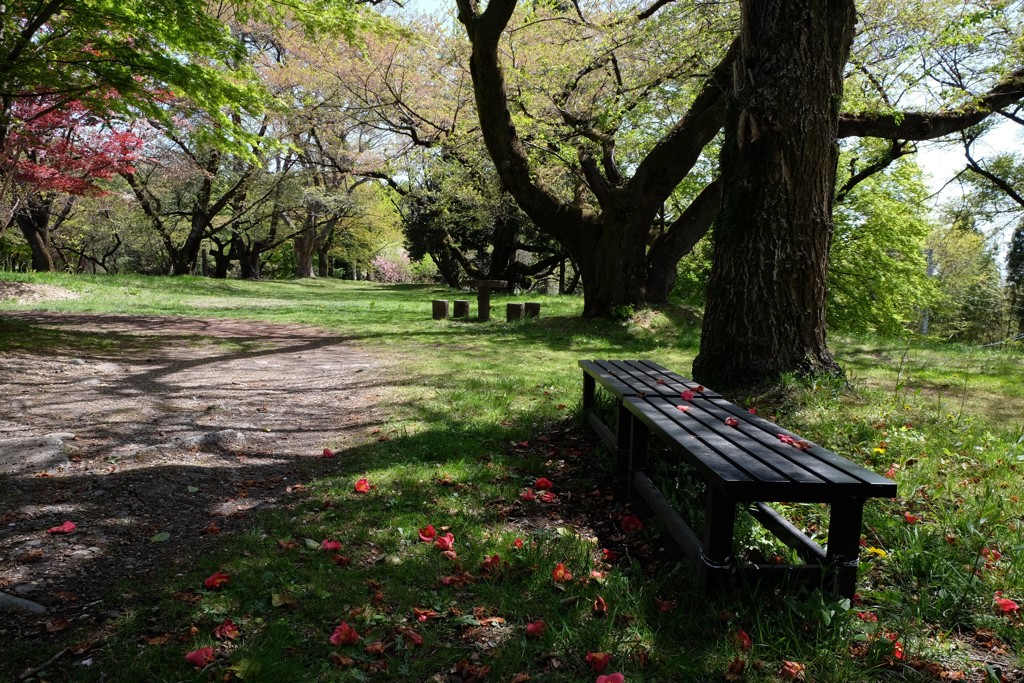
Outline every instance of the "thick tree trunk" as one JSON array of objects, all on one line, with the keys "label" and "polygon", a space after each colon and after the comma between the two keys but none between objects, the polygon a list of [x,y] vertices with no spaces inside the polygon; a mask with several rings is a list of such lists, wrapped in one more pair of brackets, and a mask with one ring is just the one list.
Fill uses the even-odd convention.
[{"label": "thick tree trunk", "polygon": [[327,244],[323,244],[317,251],[318,258],[317,269],[318,276],[324,278],[333,276],[332,262],[329,254],[330,246]]},{"label": "thick tree trunk", "polygon": [[294,236],[293,241],[296,264],[295,273],[295,277],[300,278],[309,278],[314,277],[313,264],[313,254],[317,251],[316,237],[307,230]]},{"label": "thick tree trunk", "polygon": [[629,307],[642,307],[646,302],[647,262],[647,226],[631,225],[628,221],[628,206],[623,206],[621,222],[616,222],[612,212],[606,210],[602,216],[603,224],[599,231],[581,227],[579,238],[570,250],[578,267],[584,289],[584,317],[624,315]]},{"label": "thick tree trunk", "polygon": [[714,233],[714,251],[700,351],[692,369],[695,378],[719,390],[762,384],[786,372],[842,374],[826,345],[825,310],[827,262],[833,226],[831,215],[838,153],[836,143],[843,70],[852,40],[855,17],[853,0],[744,0],[742,5],[741,54],[734,71],[734,89],[729,93],[721,168],[723,204]]},{"label": "thick tree trunk", "polygon": [[53,199],[45,197],[35,196],[28,199],[23,207],[16,212],[15,219],[24,237],[30,248],[32,257],[32,270],[39,272],[50,272],[56,270],[52,252],[49,228]]}]

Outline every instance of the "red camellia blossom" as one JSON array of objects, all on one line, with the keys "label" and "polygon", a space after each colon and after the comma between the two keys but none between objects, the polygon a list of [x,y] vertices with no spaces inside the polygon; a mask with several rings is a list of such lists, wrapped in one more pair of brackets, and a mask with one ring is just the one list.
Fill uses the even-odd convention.
[{"label": "red camellia blossom", "polygon": [[659,611],[663,613],[668,613],[676,609],[677,605],[677,600],[663,600],[655,597],[654,600],[656,606]]},{"label": "red camellia blossom", "polygon": [[868,622],[878,622],[878,616],[873,612],[869,612],[863,611],[858,613],[857,611],[856,616],[863,621]]},{"label": "red camellia blossom", "polygon": [[545,477],[540,477],[535,480],[535,488],[539,490],[549,490],[553,488],[553,482]]},{"label": "red camellia blossom", "polygon": [[702,385],[698,385],[694,390],[698,393],[702,393],[705,391],[705,387]]},{"label": "red camellia blossom", "polygon": [[739,425],[739,420],[734,417],[729,417],[724,420],[724,424],[728,426],[735,427]]},{"label": "red camellia blossom", "polygon": [[324,539],[321,544],[321,548],[326,551],[337,551],[341,549],[342,545],[339,541],[332,539]]},{"label": "red camellia blossom", "polygon": [[586,655],[585,660],[591,667],[594,672],[600,674],[609,664],[612,656],[610,653],[600,652],[591,652]]},{"label": "red camellia blossom", "polygon": [[563,563],[558,563],[555,567],[552,573],[552,576],[555,582],[562,583],[570,581],[573,579],[573,575],[567,569]]},{"label": "red camellia blossom", "polygon": [[594,683],[625,683],[625,679],[623,674],[619,672],[615,672],[607,675],[598,676]]},{"label": "red camellia blossom", "polygon": [[330,448],[324,448],[321,457],[324,458],[333,458],[335,454],[334,453]]},{"label": "red camellia blossom", "polygon": [[643,523],[637,516],[628,515],[623,517],[620,523],[620,527],[624,533],[630,533],[639,531],[643,529]]},{"label": "red camellia blossom", "polygon": [[426,608],[419,608],[413,607],[413,614],[417,621],[423,623],[431,619],[435,619],[440,617],[439,613],[432,609]]},{"label": "red camellia blossom", "polygon": [[602,553],[604,561],[608,562],[612,562],[618,558],[618,554],[613,550],[602,548]]},{"label": "red camellia blossom", "polygon": [[540,637],[544,632],[546,628],[546,623],[542,620],[539,620],[527,623],[525,629],[528,636],[535,637]]},{"label": "red camellia blossom", "polygon": [[910,525],[913,525],[920,521],[921,518],[918,516],[916,516],[909,512],[905,512],[904,518],[906,523]]},{"label": "red camellia blossom", "polygon": [[752,638],[744,630],[740,629],[734,634],[734,641],[739,649],[745,651],[752,649],[753,643]]},{"label": "red camellia blossom", "polygon": [[685,401],[691,401],[694,397],[694,392],[688,389],[681,392],[680,397]]},{"label": "red camellia blossom", "polygon": [[981,554],[987,561],[992,562],[998,562],[1001,558],[1001,554],[999,551],[991,549],[986,547],[981,550]]},{"label": "red camellia blossom", "polygon": [[426,527],[419,529],[419,537],[422,542],[430,543],[434,541],[437,535],[436,529],[432,524],[428,524]]},{"label": "red camellia blossom", "polygon": [[520,493],[520,498],[526,501],[531,502],[536,500],[536,495],[532,488],[528,488]]},{"label": "red camellia blossom", "polygon": [[339,554],[334,554],[331,559],[336,565],[343,567],[348,567],[351,562],[351,558],[347,556],[343,556]]},{"label": "red camellia blossom", "polygon": [[212,647],[204,647],[185,654],[185,660],[197,668],[202,668],[214,660],[214,652]]},{"label": "red camellia blossom", "polygon": [[884,476],[891,479],[895,478],[898,468],[897,464],[893,463],[890,467],[885,473]]},{"label": "red camellia blossom", "polygon": [[370,491],[371,487],[367,479],[365,478],[361,478],[355,483],[354,488],[355,492],[362,493],[367,493]]},{"label": "red camellia blossom", "polygon": [[547,504],[551,504],[557,502],[558,499],[556,494],[551,491],[545,491],[539,495],[539,499],[543,502]]},{"label": "red camellia blossom", "polygon": [[524,544],[524,542],[522,538],[517,537],[514,541],[513,540],[512,546],[517,549],[522,549]]},{"label": "red camellia blossom", "polygon": [[599,618],[607,615],[608,611],[608,607],[606,601],[602,596],[598,596],[593,602],[592,607],[592,615]]},{"label": "red camellia blossom", "polygon": [[341,622],[336,628],[330,637],[331,644],[337,646],[357,643],[361,638],[357,631],[346,622]]},{"label": "red camellia blossom", "polygon": [[435,540],[435,546],[443,551],[452,551],[454,544],[454,537],[452,533],[448,532],[442,536],[438,536]]},{"label": "red camellia blossom", "polygon": [[782,443],[790,445],[794,444],[794,439],[786,434],[777,434],[777,437]]},{"label": "red camellia blossom", "polygon": [[801,663],[790,661],[783,661],[783,665],[779,673],[784,678],[791,680],[796,679],[803,671],[805,667]]},{"label": "red camellia blossom", "polygon": [[757,414],[757,408],[755,407],[750,407],[752,408],[748,408],[748,413],[755,415]]},{"label": "red camellia blossom", "polygon": [[886,636],[892,643],[893,647],[893,659],[902,660],[905,658],[904,647],[901,641],[898,640],[898,635],[891,633],[887,633]]},{"label": "red camellia blossom", "polygon": [[213,633],[215,637],[221,640],[228,639],[237,639],[240,635],[240,631],[230,618],[225,618],[222,623],[215,627]]},{"label": "red camellia blossom", "polygon": [[414,646],[419,646],[423,644],[423,637],[412,629],[405,628],[407,629],[400,629],[400,634],[410,643]]},{"label": "red camellia blossom", "polygon": [[676,409],[682,412],[687,412],[690,410],[690,406],[682,405],[678,405],[677,404]]},{"label": "red camellia blossom", "polygon": [[489,557],[486,557],[482,564],[483,571],[491,571],[500,568],[501,562],[499,554],[495,554]]},{"label": "red camellia blossom", "polygon": [[218,571],[213,574],[204,580],[204,585],[209,589],[218,589],[227,584],[230,580],[230,575],[223,571]]},{"label": "red camellia blossom", "polygon": [[67,520],[63,524],[47,529],[47,533],[54,534],[70,534],[78,527],[73,521]]},{"label": "red camellia blossom", "polygon": [[1000,612],[1007,615],[1015,615],[1020,610],[1020,606],[1014,601],[1010,599],[1002,597],[1002,591],[996,591],[994,595],[994,601],[995,605]]}]

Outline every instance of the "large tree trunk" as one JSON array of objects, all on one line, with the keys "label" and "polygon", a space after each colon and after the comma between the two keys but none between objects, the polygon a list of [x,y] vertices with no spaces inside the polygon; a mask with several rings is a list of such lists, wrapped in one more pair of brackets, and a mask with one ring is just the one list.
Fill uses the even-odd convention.
[{"label": "large tree trunk", "polygon": [[53,201],[52,197],[36,196],[29,197],[21,208],[15,213],[15,219],[21,231],[31,250],[33,270],[39,272],[50,272],[56,270],[52,250],[50,236],[50,222]]},{"label": "large tree trunk", "polygon": [[314,277],[313,263],[313,255],[317,250],[318,245],[315,236],[315,231],[311,229],[307,229],[293,237],[294,253],[296,262],[295,277],[300,278],[310,278]]},{"label": "large tree trunk", "polygon": [[[630,225],[627,217],[617,223],[612,211],[605,211],[602,217],[602,226],[598,232],[581,226],[579,239],[574,241],[569,250],[576,264],[584,286],[584,317],[611,316],[619,316],[626,314],[629,307],[642,307],[646,301],[647,263],[647,226]],[[628,210],[624,210],[623,216],[628,215]]]},{"label": "large tree trunk", "polygon": [[714,232],[714,253],[699,355],[693,364],[693,377],[719,390],[762,384],[786,372],[842,374],[826,345],[825,310],[827,262],[833,226],[831,215],[838,154],[836,143],[843,70],[852,40],[855,17],[853,0],[744,0],[742,5],[741,54],[734,71],[734,89],[729,93],[721,165],[723,204]]}]

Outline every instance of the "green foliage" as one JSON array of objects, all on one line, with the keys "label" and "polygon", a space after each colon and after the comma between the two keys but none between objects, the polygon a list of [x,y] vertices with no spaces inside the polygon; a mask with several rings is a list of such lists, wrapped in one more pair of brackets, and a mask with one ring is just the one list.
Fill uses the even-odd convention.
[{"label": "green foliage", "polygon": [[1001,284],[1001,277],[994,254],[982,235],[959,224],[935,231],[928,239],[928,246],[933,252],[939,295],[932,308],[932,325],[930,332],[955,340],[988,342],[1004,339],[1006,331],[1006,299]]},{"label": "green foliage", "polygon": [[[924,204],[927,193],[917,164],[900,159],[892,167],[861,182],[834,211],[835,230],[831,248],[828,284],[828,324],[837,329],[865,332],[875,331],[888,335],[899,334],[926,307],[933,296],[932,284],[927,277],[927,268],[924,252],[926,239],[931,229]],[[851,168],[856,161],[850,159],[858,150],[844,152],[847,163],[841,163],[839,168]]]}]

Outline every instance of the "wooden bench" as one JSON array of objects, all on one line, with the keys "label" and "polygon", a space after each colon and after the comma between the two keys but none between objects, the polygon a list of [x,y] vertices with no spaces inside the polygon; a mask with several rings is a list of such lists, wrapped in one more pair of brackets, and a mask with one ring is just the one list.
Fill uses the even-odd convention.
[{"label": "wooden bench", "polygon": [[[896,484],[731,403],[719,395],[651,361],[582,361],[584,412],[605,443],[617,453],[617,468],[626,478],[631,490],[644,500],[697,569],[703,589],[711,592],[732,581],[740,569],[732,554],[737,505],[746,504],[751,515],[804,561],[801,565],[747,564],[741,568],[756,580],[803,582],[824,586],[840,595],[851,598],[855,590],[863,507],[868,497],[895,498]],[[704,534],[697,536],[647,476],[648,441],[651,434],[693,468],[706,485]],[[784,502],[828,503],[830,510],[827,548],[822,548],[766,503]],[[595,411],[595,390],[598,385],[615,399],[617,418],[615,431],[603,423]],[[692,399],[684,400],[682,392],[693,392]]]}]

